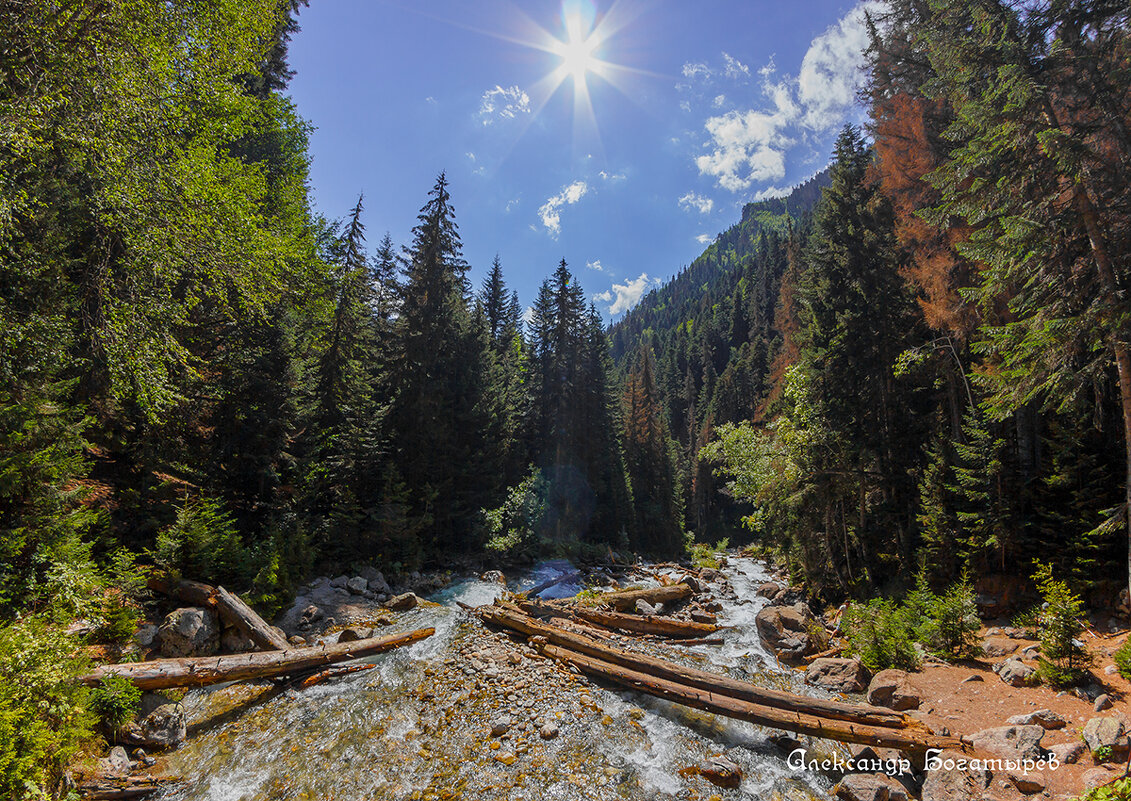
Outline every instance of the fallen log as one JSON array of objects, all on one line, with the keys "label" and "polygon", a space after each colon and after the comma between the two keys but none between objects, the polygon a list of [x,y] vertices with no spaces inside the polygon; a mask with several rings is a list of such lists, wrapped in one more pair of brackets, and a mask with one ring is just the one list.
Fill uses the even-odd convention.
[{"label": "fallen log", "polygon": [[129,776],[104,776],[95,780],[78,784],[76,789],[84,801],[107,801],[111,799],[121,799],[142,798],[180,783],[181,779],[173,777]]},{"label": "fallen log", "polygon": [[707,645],[715,646],[724,644],[723,638],[691,638],[689,639],[683,639],[665,640],[664,643],[670,645],[688,646]]},{"label": "fallen log", "polygon": [[303,678],[296,682],[295,686],[299,689],[307,689],[332,679],[358,672],[365,671],[375,668],[378,665],[370,664],[361,664],[348,666],[330,667]]},{"label": "fallen log", "polygon": [[185,580],[174,581],[163,575],[153,575],[146,581],[149,588],[191,604],[207,607],[217,612],[221,618],[236,628],[255,643],[261,650],[287,650],[290,646],[286,639],[277,632],[237,595],[221,587],[214,587],[200,582]]},{"label": "fallen log", "polygon": [[625,611],[633,609],[638,600],[643,600],[651,604],[663,603],[686,599],[695,593],[685,582],[666,586],[610,592],[597,596],[594,600],[594,604],[600,606],[608,606],[618,611]]},{"label": "fallen log", "polygon": [[701,637],[719,631],[718,625],[679,620],[669,617],[650,615],[644,616],[594,610],[577,606],[572,612],[583,620],[604,626],[638,633],[681,638]]},{"label": "fallen log", "polygon": [[154,660],[146,662],[104,665],[80,678],[81,683],[94,686],[107,676],[113,675],[125,677],[142,690],[153,690],[177,687],[198,687],[212,684],[304,672],[324,666],[380,653],[410,644],[430,636],[436,631],[432,627],[399,634],[322,646],[315,646],[282,651],[260,652],[210,657],[191,657]]},{"label": "fallen log", "polygon": [[573,666],[587,674],[612,681],[623,686],[677,703],[728,717],[747,721],[755,724],[840,742],[896,749],[921,757],[929,749],[971,751],[973,746],[959,738],[906,729],[902,730],[830,720],[811,714],[760,705],[652,676],[546,643],[539,648],[546,655]]},{"label": "fallen log", "polygon": [[528,636],[543,636],[551,644],[658,678],[761,705],[863,725],[903,729],[925,728],[921,722],[899,712],[879,707],[804,696],[758,686],[720,675],[659,659],[614,648],[587,637],[536,621],[515,609],[504,606],[487,606],[480,609],[481,619],[519,632]]},{"label": "fallen log", "polygon": [[582,575],[582,571],[577,571],[564,574],[554,579],[542,583],[530,589],[519,594],[528,598],[533,598],[546,590],[559,584],[581,579]]}]

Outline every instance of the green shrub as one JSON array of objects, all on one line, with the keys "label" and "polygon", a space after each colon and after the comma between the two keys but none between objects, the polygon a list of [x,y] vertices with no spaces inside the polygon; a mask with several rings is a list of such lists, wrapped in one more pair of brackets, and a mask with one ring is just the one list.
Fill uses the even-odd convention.
[{"label": "green shrub", "polygon": [[914,636],[911,617],[906,611],[889,600],[877,598],[864,603],[851,604],[845,611],[841,626],[848,640],[848,652],[859,657],[862,663],[874,673],[891,667],[909,670],[917,668],[920,662],[920,656],[914,646]]},{"label": "green shrub", "polygon": [[1084,669],[1088,662],[1088,655],[1077,639],[1084,627],[1080,620],[1084,606],[1083,601],[1069,589],[1066,583],[1053,578],[1050,565],[1038,564],[1034,577],[1042,597],[1042,604],[1037,616],[1041,655],[1038,661],[1038,674],[1043,681],[1054,686],[1064,686],[1076,683],[1084,676]]},{"label": "green shrub", "polygon": [[85,660],[72,656],[76,643],[38,619],[29,619],[0,628],[0,797],[17,801],[44,797],[43,789],[54,784],[61,770],[91,735],[93,718],[86,706],[90,691],[73,680],[86,670]]},{"label": "green shrub", "polygon": [[937,596],[932,612],[935,625],[935,635],[930,647],[931,652],[945,659],[956,658],[971,658],[980,654],[981,648],[978,633],[981,627],[981,622],[977,612],[974,589],[965,576],[953,585],[942,596]]},{"label": "green shrub", "polygon": [[194,499],[186,499],[178,511],[174,523],[159,533],[151,555],[158,564],[176,575],[217,584],[242,585],[250,578],[251,558],[241,542],[234,520],[218,500],[202,497]]},{"label": "green shrub", "polygon": [[1120,674],[1123,678],[1131,680],[1131,636],[1116,650],[1113,657],[1115,664]]},{"label": "green shrub", "polygon": [[1122,778],[1110,784],[1092,789],[1079,798],[1079,801],[1131,801],[1131,778]]},{"label": "green shrub", "polygon": [[713,546],[705,543],[691,543],[691,558],[694,565],[700,568],[719,569],[723,563],[722,557],[729,545],[729,538],[723,538]]},{"label": "green shrub", "polygon": [[502,506],[492,510],[482,510],[487,537],[486,550],[515,558],[531,558],[540,555],[541,537],[547,506],[549,486],[540,469],[533,469],[523,481],[508,490],[507,497]]},{"label": "green shrub", "polygon": [[90,694],[90,707],[96,713],[107,732],[113,734],[119,732],[133,717],[138,707],[142,693],[132,682],[122,676],[108,676],[102,680],[101,685],[93,689]]}]

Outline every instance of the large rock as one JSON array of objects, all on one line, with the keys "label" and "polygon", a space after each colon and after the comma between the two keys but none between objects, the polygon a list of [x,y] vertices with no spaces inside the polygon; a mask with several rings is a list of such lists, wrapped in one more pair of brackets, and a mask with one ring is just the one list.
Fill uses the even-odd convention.
[{"label": "large rock", "polygon": [[1074,741],[1050,746],[1048,750],[1055,755],[1060,763],[1067,764],[1076,764],[1087,751],[1087,749],[1084,743]]},{"label": "large rock", "polygon": [[1041,709],[1034,712],[1012,716],[1005,722],[1010,725],[1038,725],[1047,730],[1053,730],[1063,728],[1067,725],[1067,720],[1063,717],[1049,709]]},{"label": "large rock", "polygon": [[220,626],[218,618],[211,610],[195,607],[187,607],[177,609],[169,613],[159,628],[160,652],[164,657],[208,656],[218,652],[220,644]]},{"label": "large rock", "polygon": [[153,749],[166,749],[175,747],[185,739],[187,731],[185,713],[178,704],[165,704],[158,707],[141,719],[128,727],[126,737],[131,744]]},{"label": "large rock", "polygon": [[358,571],[359,575],[367,580],[368,584],[368,590],[376,594],[391,594],[391,590],[382,572],[372,567],[366,567]]},{"label": "large rock", "polygon": [[1012,658],[992,667],[1003,681],[1015,687],[1027,686],[1033,682],[1036,671],[1033,667],[1016,658]]},{"label": "large rock", "polygon": [[827,689],[844,693],[860,693],[866,689],[871,678],[870,671],[857,659],[835,658],[820,658],[813,661],[807,669],[805,675],[806,682]]},{"label": "large rock", "polygon": [[337,642],[342,643],[363,640],[372,636],[372,629],[367,627],[355,626],[351,626],[342,630],[338,637]]},{"label": "large rock", "polygon": [[908,801],[908,795],[906,789],[896,780],[881,773],[869,774],[860,773],[846,775],[833,789],[833,794],[843,801]]},{"label": "large rock", "polygon": [[1117,717],[1091,718],[1085,725],[1083,731],[1083,738],[1095,761],[1111,761],[1124,758],[1127,754],[1128,740],[1124,735],[1125,729],[1123,722]]},{"label": "large rock", "polygon": [[353,576],[347,582],[347,589],[350,593],[359,595],[365,593],[368,588],[368,581],[364,577],[358,576]]},{"label": "large rock", "polygon": [[988,728],[970,736],[975,748],[1009,759],[1040,759],[1045,753],[1040,744],[1045,732],[1040,725],[1011,726]]},{"label": "large rock", "polygon": [[921,801],[984,801],[993,778],[989,770],[980,765],[975,769],[970,766],[972,756],[956,751],[944,751],[937,755],[932,754],[932,759],[927,765],[926,777],[921,792]]},{"label": "large rock", "polygon": [[418,598],[413,592],[409,592],[393,597],[383,605],[393,611],[406,611],[415,608],[419,602]]},{"label": "large rock", "polygon": [[917,709],[920,704],[920,694],[911,686],[906,672],[894,669],[886,669],[875,675],[868,686],[867,691],[867,700],[869,704],[886,707],[899,711]]},{"label": "large rock", "polygon": [[763,641],[770,648],[782,659],[797,661],[810,654],[817,653],[828,647],[828,635],[822,624],[814,617],[805,603],[797,603],[790,606],[768,606],[758,612],[756,618],[757,630]]},{"label": "large rock", "polygon": [[256,650],[255,643],[242,632],[233,627],[228,627],[223,629],[220,640],[221,650],[225,653],[242,653]]}]

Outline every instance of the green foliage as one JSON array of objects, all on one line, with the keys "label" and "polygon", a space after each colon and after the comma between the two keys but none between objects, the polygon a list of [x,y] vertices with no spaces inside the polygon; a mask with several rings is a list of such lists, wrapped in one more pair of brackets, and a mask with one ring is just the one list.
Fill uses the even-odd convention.
[{"label": "green foliage", "polygon": [[932,616],[935,623],[935,636],[930,643],[932,652],[945,658],[972,658],[978,655],[981,650],[978,633],[982,624],[977,613],[974,589],[965,576],[960,582],[953,584],[942,596],[936,596],[932,611]]},{"label": "green foliage", "polygon": [[691,548],[691,558],[694,565],[701,568],[717,569],[722,566],[724,553],[729,546],[729,540],[725,538],[712,545],[705,543],[692,543]]},{"label": "green foliage", "polygon": [[177,575],[196,580],[207,578],[210,582],[239,585],[248,578],[251,563],[248,553],[242,544],[233,518],[220,501],[207,497],[185,498],[177,512],[175,522],[159,533],[151,555],[158,564]]},{"label": "green foliage", "polygon": [[901,607],[887,599],[878,598],[861,603],[853,603],[845,610],[841,624],[848,641],[847,652],[857,656],[868,669],[874,672],[890,668],[913,670],[919,666],[921,658],[915,647],[915,630],[922,622],[905,607]]},{"label": "green foliage", "polygon": [[1117,649],[1113,655],[1114,662],[1121,676],[1126,679],[1131,679],[1131,637]]},{"label": "green foliage", "polygon": [[1042,602],[1037,618],[1041,654],[1038,665],[1038,673],[1042,680],[1054,686],[1067,686],[1080,681],[1085,675],[1084,669],[1088,661],[1087,654],[1077,638],[1082,634],[1084,627],[1081,619],[1084,607],[1081,599],[1071,591],[1065,582],[1054,579],[1050,565],[1039,563],[1033,577],[1042,596]]},{"label": "green foliage", "polygon": [[91,735],[94,719],[87,706],[88,690],[73,680],[86,669],[85,661],[74,656],[77,644],[40,619],[29,618],[0,628],[0,796],[14,800],[41,798],[44,790],[53,784],[63,767]]},{"label": "green foliage", "polygon": [[117,676],[106,676],[99,685],[91,690],[89,706],[98,716],[106,731],[113,735],[120,731],[133,717],[138,707],[142,694],[141,690],[125,677]]},{"label": "green foliage", "polygon": [[548,484],[540,470],[534,468],[519,484],[508,489],[506,500],[501,506],[491,510],[483,510],[487,538],[486,549],[491,552],[512,558],[527,559],[540,555],[546,543],[545,530]]}]

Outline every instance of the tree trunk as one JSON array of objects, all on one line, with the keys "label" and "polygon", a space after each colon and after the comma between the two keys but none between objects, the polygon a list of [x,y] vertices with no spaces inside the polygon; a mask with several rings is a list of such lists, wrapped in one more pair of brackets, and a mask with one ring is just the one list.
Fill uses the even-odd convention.
[{"label": "tree trunk", "polygon": [[581,578],[582,574],[580,571],[564,574],[556,578],[542,583],[520,594],[528,598],[533,598],[548,589],[559,584],[576,580]]},{"label": "tree trunk", "polygon": [[151,576],[147,582],[149,588],[187,603],[207,607],[217,612],[223,620],[229,623],[254,642],[257,647],[264,651],[277,650],[286,650],[290,647],[288,642],[268,624],[238,596],[222,587],[214,587],[199,582],[184,580],[173,582],[162,576]]},{"label": "tree trunk", "polygon": [[573,610],[573,614],[581,619],[611,628],[615,628],[640,633],[667,637],[684,638],[700,637],[718,631],[718,625],[679,620],[668,617],[649,615],[643,616],[593,610],[582,607],[578,607]]},{"label": "tree trunk", "polygon": [[923,724],[901,713],[882,708],[803,696],[777,690],[763,688],[720,675],[611,647],[584,636],[542,623],[506,606],[484,606],[477,611],[483,620],[531,636],[543,637],[551,644],[641,673],[745,701],[788,711],[800,709],[810,714],[857,724],[891,728],[923,728]]},{"label": "tree trunk", "polygon": [[644,600],[650,604],[663,603],[685,599],[691,597],[694,593],[688,585],[683,583],[666,586],[635,590],[629,590],[606,593],[595,599],[597,604],[611,607],[618,611],[625,611],[633,609],[637,600]]},{"label": "tree trunk", "polygon": [[590,675],[610,680],[623,686],[677,703],[732,718],[743,720],[760,725],[842,742],[897,749],[921,757],[928,749],[972,751],[970,744],[957,737],[935,735],[919,729],[895,729],[828,720],[811,713],[801,703],[793,710],[770,707],[715,693],[710,690],[692,687],[632,670],[553,645],[546,644],[539,649],[546,655],[572,665]]},{"label": "tree trunk", "polygon": [[123,676],[142,690],[156,690],[177,687],[199,687],[219,683],[299,673],[336,663],[377,654],[416,642],[434,634],[432,627],[399,634],[322,646],[315,646],[290,650],[204,657],[193,657],[153,660],[146,662],[103,665],[79,679],[82,684],[96,685],[109,675]]}]

